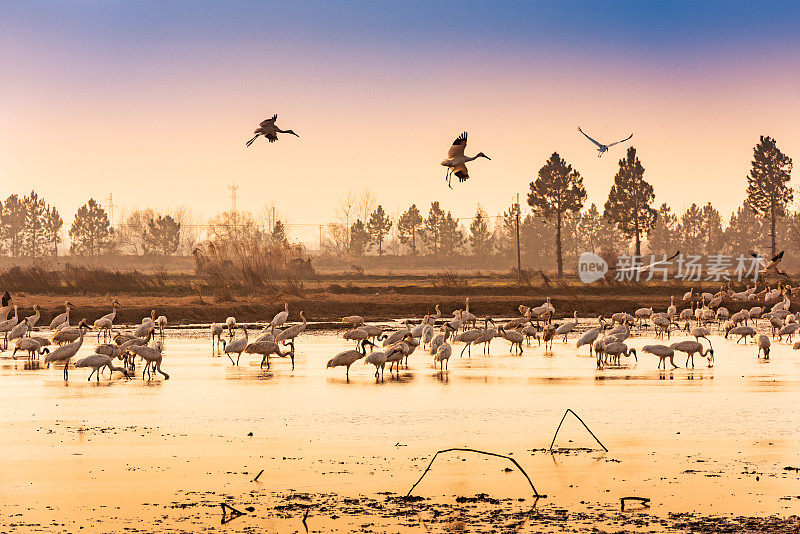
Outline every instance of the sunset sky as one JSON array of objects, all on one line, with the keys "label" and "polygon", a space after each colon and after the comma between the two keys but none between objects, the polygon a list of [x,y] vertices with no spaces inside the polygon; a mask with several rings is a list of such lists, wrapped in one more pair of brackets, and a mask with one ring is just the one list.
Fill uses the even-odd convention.
[{"label": "sunset sky", "polygon": [[[479,201],[492,216],[506,208],[516,193],[522,194],[548,156],[556,150],[582,173],[591,202],[604,203],[624,146],[599,159],[592,145],[577,132],[578,124],[597,139],[609,141],[631,134],[657,198],[680,212],[692,202],[713,202],[726,217],[743,200],[752,149],[761,134],[775,136],[781,149],[797,160],[800,155],[800,5],[795,2],[611,2],[460,2],[456,3],[400,2],[117,2],[0,3],[0,197],[36,190],[61,210],[68,225],[76,208],[90,197],[105,199],[110,191],[121,208],[189,206],[203,218],[230,207],[227,185],[234,179],[240,186],[239,208],[256,211],[272,200],[295,223],[319,224],[334,220],[336,202],[347,192],[370,188],[391,215],[415,202],[425,212],[433,199],[459,217],[471,217]],[[464,129],[470,132],[467,154],[483,151],[492,158],[470,165],[471,180],[448,190],[440,163],[454,137]],[[244,143],[261,120],[278,112],[278,125],[300,133],[271,145],[261,139],[247,149]]]}]

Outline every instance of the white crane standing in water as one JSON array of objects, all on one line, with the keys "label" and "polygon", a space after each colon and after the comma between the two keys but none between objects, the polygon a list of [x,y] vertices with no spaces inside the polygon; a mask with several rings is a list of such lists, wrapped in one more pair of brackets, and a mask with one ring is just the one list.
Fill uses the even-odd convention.
[{"label": "white crane standing in water", "polygon": [[579,126],[578,129],[584,136],[597,146],[598,153],[598,157],[601,157],[611,147],[617,144],[622,143],[632,138],[634,134],[630,134],[627,138],[608,144],[602,144],[586,134]]},{"label": "white crane standing in water", "polygon": [[271,143],[278,140],[277,134],[279,133],[290,134],[299,137],[300,136],[291,130],[281,130],[275,123],[277,119],[277,113],[272,117],[261,122],[259,128],[253,131],[256,135],[248,141],[247,140],[246,146],[250,146],[255,141],[259,135],[263,135]]},{"label": "white crane standing in water", "polygon": [[469,179],[468,169],[465,164],[478,158],[483,157],[487,159],[491,159],[482,152],[472,157],[465,156],[464,152],[467,144],[467,132],[464,132],[456,138],[449,150],[447,159],[443,160],[440,164],[447,167],[446,178],[449,187],[452,189],[451,180],[453,173],[458,178],[461,183]]},{"label": "white crane standing in water", "polygon": [[70,359],[76,355],[83,343],[85,332],[90,328],[85,320],[81,320],[77,327],[79,332],[79,336],[78,339],[68,344],[57,348],[47,355],[44,361],[45,364],[49,364],[55,362],[64,362],[64,381],[68,380],[68,368]]}]

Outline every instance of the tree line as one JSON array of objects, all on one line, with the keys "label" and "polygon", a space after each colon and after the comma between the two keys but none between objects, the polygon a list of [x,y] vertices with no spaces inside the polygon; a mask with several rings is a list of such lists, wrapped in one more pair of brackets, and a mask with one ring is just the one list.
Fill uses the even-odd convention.
[{"label": "tree line", "polygon": [[[520,205],[513,204],[500,216],[491,218],[480,206],[466,228],[435,200],[425,216],[414,203],[393,222],[379,204],[368,216],[329,225],[325,253],[336,256],[361,256],[372,251],[381,256],[387,249],[393,254],[448,256],[459,254],[485,258],[494,255],[510,260],[516,252],[516,225],[519,216],[519,248],[525,265],[549,268],[554,265],[561,275],[565,261],[573,261],[584,251],[613,255],[630,252],[641,256],[644,244],[648,253],[670,255],[679,249],[687,254],[737,254],[769,250],[774,256],[779,245],[800,245],[800,212],[788,211],[794,195],[790,185],[792,160],[779,149],[772,137],[762,136],[753,151],[753,158],[747,180],[746,199],[725,225],[719,211],[709,202],[703,205],[693,203],[679,216],[665,202],[656,208],[654,187],[645,180],[645,169],[634,147],[629,147],[624,158],[620,159],[607,199],[601,210],[594,204],[585,207],[587,195],[580,172],[554,151],[530,183],[527,198],[530,213],[522,217]],[[369,204],[363,198],[355,204],[364,215]],[[390,233],[394,224],[394,238]]]},{"label": "tree line", "polygon": [[[794,197],[790,185],[792,160],[779,149],[775,140],[763,135],[754,149],[744,202],[726,223],[710,202],[700,205],[693,203],[681,214],[674,213],[666,203],[656,206],[654,187],[645,180],[645,169],[633,145],[620,160],[606,201],[601,208],[593,204],[586,206],[587,195],[580,172],[554,151],[530,183],[526,199],[530,211],[523,216],[520,204],[513,204],[501,214],[491,218],[480,205],[466,227],[437,201],[433,201],[424,213],[415,203],[393,219],[367,189],[358,199],[349,194],[341,201],[337,212],[338,222],[329,224],[321,241],[321,254],[348,259],[373,254],[451,257],[455,255],[510,260],[516,256],[517,220],[519,224],[519,247],[525,266],[556,269],[561,275],[565,262],[573,262],[584,250],[609,255],[631,252],[640,256],[644,244],[648,253],[671,254],[678,249],[687,254],[746,253],[752,250],[774,252],[781,246],[800,244],[800,212],[788,210]],[[199,235],[190,210],[183,208],[162,214],[150,209],[134,210],[115,230],[102,206],[92,198],[76,211],[69,233],[71,255],[94,255],[114,253],[137,254],[190,254],[195,249]],[[57,210],[33,191],[25,196],[12,195],[0,204],[0,252],[14,257],[57,255],[63,221]],[[290,237],[274,206],[268,206],[258,217],[244,211],[227,211],[209,218],[206,239],[220,244],[257,243],[267,246],[288,244]]]}]

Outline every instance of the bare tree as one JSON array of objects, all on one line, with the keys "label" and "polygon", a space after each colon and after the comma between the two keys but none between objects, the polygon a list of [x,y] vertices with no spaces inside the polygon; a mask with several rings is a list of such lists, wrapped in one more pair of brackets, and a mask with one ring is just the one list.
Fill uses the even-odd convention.
[{"label": "bare tree", "polygon": [[358,199],[355,206],[355,216],[362,221],[368,221],[371,215],[377,206],[377,200],[374,194],[370,190],[365,188]]}]

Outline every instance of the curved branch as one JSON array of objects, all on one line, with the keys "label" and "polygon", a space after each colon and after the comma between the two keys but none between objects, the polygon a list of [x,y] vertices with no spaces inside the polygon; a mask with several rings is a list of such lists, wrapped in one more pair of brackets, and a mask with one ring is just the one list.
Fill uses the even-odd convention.
[{"label": "curved branch", "polygon": [[449,448],[436,452],[428,465],[418,480],[411,488],[406,495],[406,497],[410,497],[411,493],[429,471],[439,454],[456,451],[467,452],[471,452],[484,455],[497,457],[506,459],[512,462],[526,478],[530,485],[537,499],[546,497],[546,495],[539,494],[534,485],[531,479],[518,462],[512,457],[496,453],[467,448]]}]

